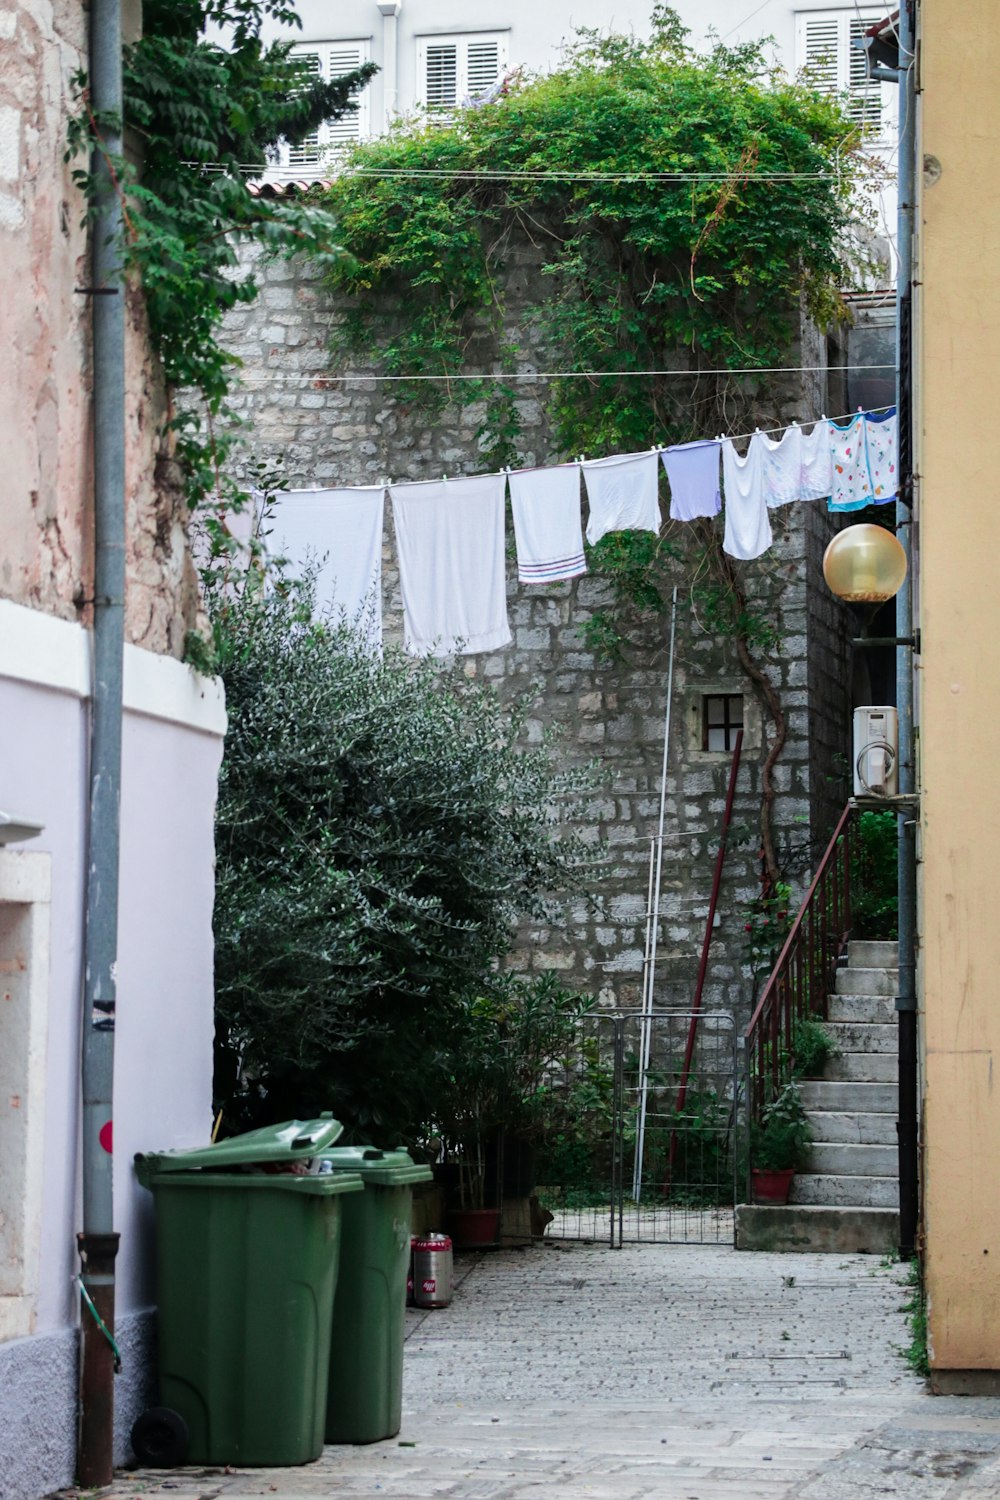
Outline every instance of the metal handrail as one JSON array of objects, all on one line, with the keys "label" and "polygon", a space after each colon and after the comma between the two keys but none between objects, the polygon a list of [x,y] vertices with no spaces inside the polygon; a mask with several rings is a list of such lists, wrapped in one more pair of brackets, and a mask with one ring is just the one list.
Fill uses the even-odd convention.
[{"label": "metal handrail", "polygon": [[851,863],[854,808],[849,804],[844,809],[751,1018],[745,1034],[747,1054],[748,1111],[751,1122],[759,1121],[766,1106],[792,1077],[795,1021],[811,1017],[825,1019],[840,957],[846,949],[851,927]]}]

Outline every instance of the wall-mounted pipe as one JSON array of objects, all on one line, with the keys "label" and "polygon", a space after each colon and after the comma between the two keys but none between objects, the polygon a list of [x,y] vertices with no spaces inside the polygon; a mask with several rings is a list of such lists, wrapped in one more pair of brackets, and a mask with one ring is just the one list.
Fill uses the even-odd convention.
[{"label": "wall-mounted pipe", "polygon": [[114,1330],[116,1234],[114,1230],[112,1128],[116,991],[125,573],[125,325],[122,210],[109,160],[122,155],[122,41],[120,0],[92,0],[89,78],[91,107],[102,128],[93,166],[97,194],[91,234],[92,274],[94,501],[94,585],[85,948],[82,993],[82,1134],[83,1228],[78,1237],[84,1294],[81,1299],[80,1413],[77,1472],[80,1487],[106,1486],[112,1481],[115,1354],[109,1336]]},{"label": "wall-mounted pipe", "polygon": [[398,111],[398,16],[401,9],[401,0],[378,0],[378,6],[383,18],[382,61],[383,111],[383,131],[388,131]]}]

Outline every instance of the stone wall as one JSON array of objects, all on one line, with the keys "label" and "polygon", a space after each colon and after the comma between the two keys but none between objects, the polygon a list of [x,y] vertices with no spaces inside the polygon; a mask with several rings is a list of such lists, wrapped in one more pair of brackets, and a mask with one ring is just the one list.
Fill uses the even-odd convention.
[{"label": "stone wall", "polygon": [[[606,585],[595,576],[547,586],[519,585],[511,541],[507,599],[514,642],[503,651],[463,659],[466,673],[495,683],[504,694],[527,692],[531,696],[530,739],[554,731],[567,762],[596,761],[601,784],[579,827],[594,851],[593,901],[573,900],[559,923],[523,927],[509,962],[522,970],[556,969],[607,1004],[633,1006],[640,1000],[651,840],[657,830],[668,658],[668,617],[633,633],[625,663],[608,664],[586,648],[580,629],[607,598]],[[244,458],[280,472],[290,487],[430,478],[483,471],[476,438],[484,409],[451,407],[435,419],[397,405],[390,387],[362,377],[341,381],[331,370],[327,343],[338,313],[313,266],[257,259],[261,299],[229,315],[226,344],[244,363],[244,389],[236,401],[246,422]],[[746,908],[759,890],[761,764],[770,727],[729,644],[704,631],[691,597],[689,573],[679,568],[677,642],[667,793],[656,1002],[683,1007],[690,1001],[703,936],[731,757],[701,749],[701,700],[704,693],[743,693],[748,720],[734,813],[736,828],[724,874],[705,1003],[745,1017],[751,994],[744,962]],[[775,834],[785,862],[797,886],[808,873],[814,841],[824,842],[832,757],[844,737],[840,647],[825,638],[843,634],[835,609],[817,599],[817,550],[828,523],[821,507],[802,505],[774,512],[775,545],[760,563],[741,567],[749,597],[776,624],[781,645],[765,662],[787,715],[788,739],[776,770]],[[807,383],[779,385],[760,399],[757,419],[762,427],[811,418],[824,408],[822,378],[810,376]],[[518,310],[535,268],[526,250],[515,254],[507,268],[508,308],[527,369],[547,368],[527,326],[518,326]],[[557,460],[536,385],[527,384],[519,406],[523,463]],[[387,638],[399,638],[401,609],[389,506],[383,580]],[[805,333],[800,363],[822,365],[822,341]]]}]

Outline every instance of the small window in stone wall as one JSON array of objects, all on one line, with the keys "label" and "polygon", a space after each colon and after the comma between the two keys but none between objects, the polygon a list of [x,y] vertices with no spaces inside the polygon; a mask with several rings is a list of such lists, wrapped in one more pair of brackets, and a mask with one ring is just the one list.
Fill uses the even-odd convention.
[{"label": "small window in stone wall", "polygon": [[702,750],[712,752],[725,752],[734,750],[737,732],[744,728],[744,700],[741,694],[704,695],[702,702]]}]

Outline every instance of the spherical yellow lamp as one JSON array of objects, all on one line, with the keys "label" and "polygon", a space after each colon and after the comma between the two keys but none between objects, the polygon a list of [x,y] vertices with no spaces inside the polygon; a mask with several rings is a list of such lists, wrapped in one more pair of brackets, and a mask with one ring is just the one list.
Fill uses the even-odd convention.
[{"label": "spherical yellow lamp", "polygon": [[839,532],[828,545],[823,560],[823,572],[826,583],[833,593],[847,603],[881,603],[896,595],[906,578],[907,562],[903,547],[893,533],[880,526],[872,524],[855,524]]}]

